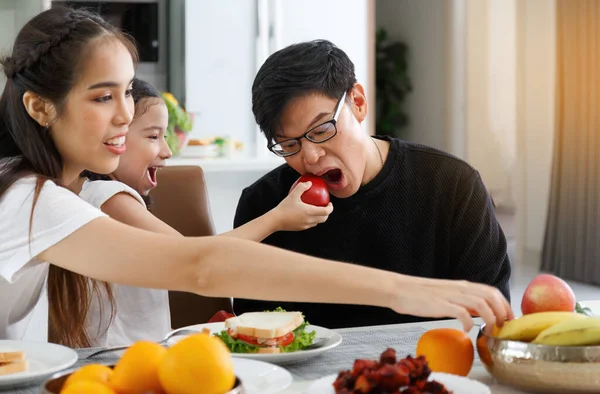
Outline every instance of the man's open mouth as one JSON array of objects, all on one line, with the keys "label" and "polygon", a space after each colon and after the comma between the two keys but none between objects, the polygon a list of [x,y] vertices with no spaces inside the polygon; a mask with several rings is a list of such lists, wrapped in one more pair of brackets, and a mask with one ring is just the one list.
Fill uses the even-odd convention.
[{"label": "man's open mouth", "polygon": [[328,183],[335,184],[339,183],[342,179],[343,175],[342,171],[339,169],[333,169],[328,171],[321,175],[324,180]]}]

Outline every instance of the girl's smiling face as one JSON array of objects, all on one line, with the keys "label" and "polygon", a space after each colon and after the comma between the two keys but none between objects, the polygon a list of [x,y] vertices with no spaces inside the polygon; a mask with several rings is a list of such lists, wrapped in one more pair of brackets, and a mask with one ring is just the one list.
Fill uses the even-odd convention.
[{"label": "girl's smiling face", "polygon": [[146,195],[157,185],[156,176],[157,169],[165,166],[167,159],[171,157],[172,153],[167,144],[164,137],[168,126],[168,112],[163,99],[150,97],[140,100],[136,105],[136,113],[133,121],[130,125],[126,140],[127,150],[121,157],[118,168],[112,173],[115,178],[133,188],[142,195]]}]

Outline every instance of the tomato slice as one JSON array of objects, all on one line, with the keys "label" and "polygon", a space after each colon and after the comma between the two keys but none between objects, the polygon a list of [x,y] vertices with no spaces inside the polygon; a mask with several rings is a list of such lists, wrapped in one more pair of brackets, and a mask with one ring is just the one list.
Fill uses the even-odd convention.
[{"label": "tomato slice", "polygon": [[241,334],[239,334],[234,338],[240,340],[249,344],[257,346],[261,346],[260,345],[258,342],[256,337],[249,336]]},{"label": "tomato slice", "polygon": [[231,335],[231,330],[228,330],[228,333],[234,338],[255,346],[286,346],[292,343],[294,339],[294,335],[293,332],[289,332],[289,333],[283,336],[276,338],[270,339],[263,343],[259,343],[257,337],[245,335],[241,334]]},{"label": "tomato slice", "polygon": [[279,346],[286,346],[290,344],[294,341],[294,335],[292,331],[284,336],[277,339],[280,339]]}]

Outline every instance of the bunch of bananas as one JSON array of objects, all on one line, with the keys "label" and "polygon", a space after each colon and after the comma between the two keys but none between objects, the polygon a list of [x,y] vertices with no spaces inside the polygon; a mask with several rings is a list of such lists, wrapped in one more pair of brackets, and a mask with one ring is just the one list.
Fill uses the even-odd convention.
[{"label": "bunch of bananas", "polygon": [[600,316],[588,316],[584,314],[572,312],[540,312],[525,315],[505,323],[496,336],[500,339],[528,342],[542,345],[563,346],[589,346],[600,345]]}]

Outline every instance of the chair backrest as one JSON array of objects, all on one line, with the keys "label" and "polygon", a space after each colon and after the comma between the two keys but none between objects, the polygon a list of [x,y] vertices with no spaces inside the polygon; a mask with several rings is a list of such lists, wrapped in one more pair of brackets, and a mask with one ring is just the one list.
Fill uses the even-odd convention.
[{"label": "chair backrest", "polygon": [[[150,193],[152,200],[150,208],[154,215],[185,236],[209,236],[215,233],[203,170],[197,166],[168,166],[157,172],[158,185]],[[171,323],[173,328],[179,328],[185,326],[207,322],[213,314],[220,310],[231,310],[229,298],[211,298],[183,292],[169,291],[169,297],[171,316]]]}]

